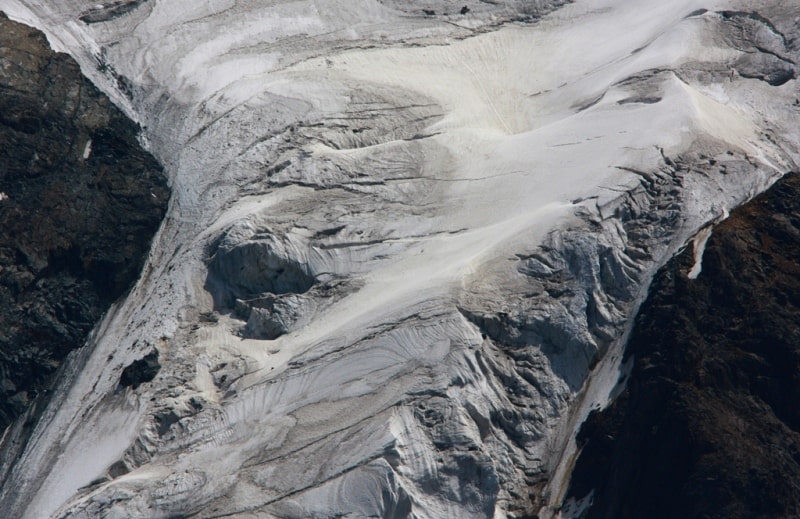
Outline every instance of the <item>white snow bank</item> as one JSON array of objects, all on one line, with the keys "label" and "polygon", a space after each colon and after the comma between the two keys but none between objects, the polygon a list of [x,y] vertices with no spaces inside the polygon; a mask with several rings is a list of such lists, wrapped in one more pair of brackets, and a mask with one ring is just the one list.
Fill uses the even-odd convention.
[{"label": "white snow bank", "polygon": [[699,231],[693,240],[692,244],[694,261],[693,265],[687,275],[689,279],[696,279],[702,271],[702,260],[706,245],[713,231],[713,226],[708,226]]}]

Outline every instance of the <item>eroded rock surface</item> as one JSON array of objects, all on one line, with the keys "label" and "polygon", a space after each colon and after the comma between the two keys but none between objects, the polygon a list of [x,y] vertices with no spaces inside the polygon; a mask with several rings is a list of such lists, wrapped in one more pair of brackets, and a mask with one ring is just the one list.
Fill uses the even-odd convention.
[{"label": "eroded rock surface", "polygon": [[72,57],[52,52],[42,32],[0,16],[0,207],[0,430],[4,429],[41,393],[49,389],[53,375],[66,355],[83,344],[88,332],[113,302],[128,290],[139,274],[154,233],[165,213],[169,194],[160,165],[136,142],[137,127],[83,76]]}]

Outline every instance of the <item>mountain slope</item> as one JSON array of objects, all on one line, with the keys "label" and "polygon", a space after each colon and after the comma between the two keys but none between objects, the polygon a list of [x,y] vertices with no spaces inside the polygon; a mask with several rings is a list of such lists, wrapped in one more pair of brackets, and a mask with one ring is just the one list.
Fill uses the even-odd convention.
[{"label": "mountain slope", "polygon": [[[654,271],[699,230],[795,168],[798,155],[794,21],[791,2],[682,1],[672,2],[469,2],[457,11],[443,2],[255,2],[212,0],[192,7],[178,0],[102,4],[79,0],[56,4],[27,0],[4,0],[11,14],[42,27],[56,46],[72,52],[86,73],[143,126],[145,139],[170,176],[174,199],[142,277],[129,296],[96,330],[96,344],[64,369],[62,398],[49,407],[0,492],[0,505],[21,517],[325,516],[471,517],[552,515],[562,503],[574,455],[574,432],[591,408],[606,403],[618,377],[626,331]],[[151,382],[119,390],[123,368],[156,347],[163,367]]]},{"label": "mountain slope", "polygon": [[741,518],[794,517],[800,513],[800,419],[796,403],[800,394],[800,327],[798,319],[800,232],[800,178],[792,174],[715,226],[702,254],[702,270],[694,280],[688,276],[694,264],[692,246],[674,258],[657,274],[637,321],[626,353],[634,364],[624,392],[608,409],[590,416],[577,439],[583,447],[573,477],[571,493],[581,499],[591,491],[594,503],[586,517]]}]

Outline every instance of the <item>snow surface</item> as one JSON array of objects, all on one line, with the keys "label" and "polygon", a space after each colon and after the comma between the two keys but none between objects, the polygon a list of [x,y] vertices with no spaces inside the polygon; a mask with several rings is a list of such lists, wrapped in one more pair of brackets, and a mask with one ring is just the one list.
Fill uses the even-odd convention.
[{"label": "snow surface", "polygon": [[689,279],[696,279],[702,271],[702,260],[706,245],[713,231],[713,226],[709,226],[700,230],[692,242],[694,263],[687,275]]},{"label": "snow surface", "polygon": [[92,149],[92,140],[88,139],[84,147],[84,150],[82,156],[83,160],[87,160],[90,157]]},{"label": "snow surface", "polygon": [[[763,138],[764,111],[772,110],[766,84],[688,81],[678,70],[699,62],[726,65],[742,54],[716,33],[717,15],[695,11],[737,7],[735,1],[576,1],[531,24],[503,23],[506,12],[444,17],[409,16],[375,0],[270,2],[222,0],[146,2],[126,15],[90,25],[77,20],[96,5],[90,1],[0,0],[0,10],[44,29],[53,45],[74,55],[88,75],[145,128],[143,139],[167,168],[174,195],[138,286],[105,318],[83,356],[74,358],[56,398],[3,489],[2,506],[21,517],[166,517],[176,514],[296,517],[334,514],[402,516],[411,509],[416,517],[502,517],[510,509],[533,505],[527,494],[538,474],[551,474],[545,515],[560,505],[574,452],[571,436],[590,408],[605,404],[620,375],[620,339],[653,270],[707,222],[759,191],[789,168],[797,154]],[[613,339],[602,342],[590,328],[588,310],[540,290],[521,296],[520,258],[537,256],[546,242],[570,252],[553,231],[575,229],[624,255],[630,238],[616,209],[632,203],[643,172],[666,171],[665,160],[696,150],[749,166],[726,175],[681,173],[679,218],[664,224],[650,258],[627,259],[633,285],[619,302],[596,291],[590,279],[574,281],[591,293]],[[223,245],[238,262],[219,267],[228,274],[285,260],[315,280],[311,290],[280,296],[287,333],[269,340],[243,333],[246,320],[220,302],[240,285],[257,281],[208,274],[210,255],[221,262]],[[576,341],[551,355],[544,332],[513,329],[509,340],[527,340],[526,375],[473,315],[540,316],[552,335]],[[155,381],[135,390],[117,388],[120,371],[155,346],[164,366]],[[525,397],[529,421],[513,426],[516,383],[537,388]],[[121,459],[130,471],[87,487]],[[600,361],[592,377],[585,379],[593,359]]]}]

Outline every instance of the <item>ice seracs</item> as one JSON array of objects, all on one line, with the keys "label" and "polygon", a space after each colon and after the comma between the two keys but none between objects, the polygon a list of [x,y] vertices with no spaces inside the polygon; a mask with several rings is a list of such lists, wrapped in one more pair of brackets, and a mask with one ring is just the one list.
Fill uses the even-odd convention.
[{"label": "ice seracs", "polygon": [[[66,47],[145,126],[145,137],[171,174],[175,196],[138,288],[102,324],[84,362],[63,383],[65,396],[38,427],[2,496],[3,507],[25,517],[67,516],[166,517],[173,515],[303,517],[339,513],[357,516],[486,517],[554,511],[560,504],[574,428],[589,409],[606,401],[619,373],[618,345],[653,270],[704,225],[793,167],[797,143],[764,138],[768,127],[789,128],[797,115],[777,113],[790,89],[747,77],[729,81],[728,66],[744,54],[718,10],[738,8],[736,2],[576,1],[532,23],[510,23],[506,5],[446,17],[408,15],[390,3],[333,1],[256,3],[219,0],[190,7],[178,1],[147,2],[98,22],[80,22],[92,2],[48,5],[31,0],[4,1]],[[131,361],[154,345],[163,367],[153,382],[115,394],[121,367],[104,362],[109,353]],[[85,465],[90,439],[100,436],[104,447]]]}]

